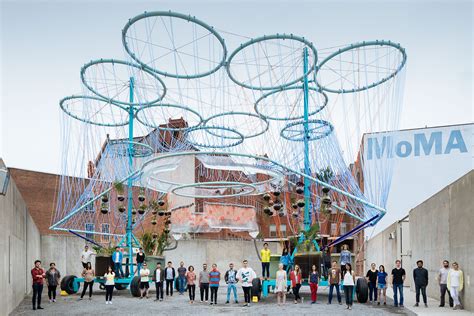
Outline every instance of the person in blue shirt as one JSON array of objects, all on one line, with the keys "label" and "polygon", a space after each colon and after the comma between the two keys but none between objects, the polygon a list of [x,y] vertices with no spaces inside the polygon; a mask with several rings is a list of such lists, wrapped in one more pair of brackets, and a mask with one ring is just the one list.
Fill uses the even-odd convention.
[{"label": "person in blue shirt", "polygon": [[114,267],[115,273],[117,276],[118,277],[124,277],[124,275],[122,267],[123,254],[120,248],[119,246],[115,247],[115,251],[112,255],[112,260],[114,264]]},{"label": "person in blue shirt", "polygon": [[284,264],[283,265],[283,270],[285,270],[286,271],[289,264],[290,264],[291,258],[290,256],[287,248],[284,248],[282,254],[280,258],[280,263]]},{"label": "person in blue shirt", "polygon": [[387,281],[387,277],[388,275],[385,271],[385,269],[383,265],[379,265],[379,270],[377,274],[377,285],[378,297],[378,301],[377,305],[380,305],[381,299],[381,293],[383,293],[384,299],[384,305],[386,305],[386,297]]}]

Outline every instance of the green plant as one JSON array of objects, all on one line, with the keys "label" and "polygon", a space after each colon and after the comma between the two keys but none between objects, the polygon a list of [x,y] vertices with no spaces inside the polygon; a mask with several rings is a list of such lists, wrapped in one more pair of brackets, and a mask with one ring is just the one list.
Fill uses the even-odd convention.
[{"label": "green plant", "polygon": [[316,178],[321,181],[329,184],[329,182],[333,179],[334,175],[333,171],[329,168],[331,167],[327,167],[319,170],[316,175]]},{"label": "green plant", "polygon": [[310,241],[312,242],[317,236],[320,230],[319,227],[318,223],[316,223],[312,225],[308,231],[304,232],[303,233],[305,237],[305,239]]},{"label": "green plant", "polygon": [[121,182],[117,181],[116,180],[113,184],[114,189],[116,190],[117,194],[123,194],[124,192],[124,184]]},{"label": "green plant", "polygon": [[162,255],[164,250],[170,245],[170,242],[167,234],[163,233],[159,234],[155,233],[146,232],[140,237],[142,247],[146,255]]},{"label": "green plant", "polygon": [[107,246],[100,247],[95,245],[93,246],[92,247],[94,251],[97,255],[108,256],[112,256],[113,252],[115,251],[115,247],[112,246],[110,242]]}]

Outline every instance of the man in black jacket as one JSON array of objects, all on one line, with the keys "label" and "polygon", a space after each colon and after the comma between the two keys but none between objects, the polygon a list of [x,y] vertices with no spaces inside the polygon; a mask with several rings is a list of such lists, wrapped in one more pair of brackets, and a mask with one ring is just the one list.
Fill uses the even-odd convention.
[{"label": "man in black jacket", "polygon": [[420,296],[420,289],[422,294],[425,307],[428,307],[427,303],[426,288],[428,284],[428,273],[427,269],[423,268],[423,261],[418,259],[417,263],[417,267],[413,271],[413,277],[415,285],[416,291],[416,304],[413,306],[417,307],[419,306]]},{"label": "man in black jacket", "polygon": [[175,269],[176,268],[172,267],[172,263],[170,260],[167,264],[167,266],[164,271],[165,272],[166,290],[166,296],[170,295],[173,296],[173,286],[176,275]]}]

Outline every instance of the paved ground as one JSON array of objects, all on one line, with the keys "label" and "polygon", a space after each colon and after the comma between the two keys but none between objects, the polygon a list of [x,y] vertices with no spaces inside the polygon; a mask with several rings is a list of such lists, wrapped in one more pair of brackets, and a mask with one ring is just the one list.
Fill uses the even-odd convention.
[{"label": "paved ground", "polygon": [[[311,306],[309,298],[309,288],[303,288],[303,303],[295,305],[291,299],[291,295],[288,295],[287,304],[282,307],[278,306],[273,295],[261,302],[253,304],[248,308],[238,304],[225,305],[225,287],[220,286],[217,306],[211,306],[205,303],[197,302],[193,305],[189,304],[187,293],[182,296],[176,293],[162,302],[154,302],[154,290],[150,299],[143,299],[133,298],[127,290],[121,291],[114,291],[113,305],[105,305],[105,295],[103,291],[97,289],[91,301],[87,299],[80,301],[78,294],[58,298],[57,303],[48,303],[47,295],[43,294],[43,311],[32,311],[31,306],[31,296],[27,297],[14,311],[11,315],[86,315],[90,314],[99,315],[142,315],[152,313],[158,313],[162,315],[208,315],[212,314],[241,315],[271,315],[288,314],[309,315],[324,314],[333,316],[340,315],[416,315],[407,309],[402,309],[391,306],[379,306],[355,303],[351,311],[347,310],[344,305],[338,305],[337,301],[331,305],[327,305],[327,289],[323,288],[319,290],[318,303]],[[243,293],[239,288],[239,300],[243,303]],[[198,289],[195,294],[199,295]]]}]

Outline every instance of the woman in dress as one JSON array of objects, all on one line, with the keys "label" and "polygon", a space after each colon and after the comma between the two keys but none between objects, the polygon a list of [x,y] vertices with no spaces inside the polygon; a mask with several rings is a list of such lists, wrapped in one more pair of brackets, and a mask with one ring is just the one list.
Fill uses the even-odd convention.
[{"label": "woman in dress", "polygon": [[277,297],[277,301],[279,306],[286,303],[286,296],[287,278],[287,274],[283,264],[281,263],[280,262],[278,271],[276,273],[276,285],[275,290]]}]

